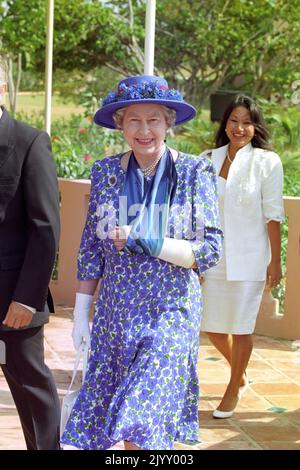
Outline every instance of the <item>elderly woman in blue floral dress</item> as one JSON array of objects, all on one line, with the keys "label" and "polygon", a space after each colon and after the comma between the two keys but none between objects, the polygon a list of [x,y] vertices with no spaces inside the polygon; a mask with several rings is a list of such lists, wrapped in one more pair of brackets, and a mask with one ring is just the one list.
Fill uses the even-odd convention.
[{"label": "elderly woman in blue floral dress", "polygon": [[[181,124],[193,118],[196,110],[184,100],[178,91],[169,89],[164,78],[144,75],[129,78],[120,82],[117,93],[109,93],[94,118],[96,124],[109,128],[122,130],[130,151],[94,162],[91,175],[92,186],[86,224],[83,232],[78,260],[78,275],[79,283],[74,312],[73,341],[77,350],[84,340],[91,348],[87,374],[62,437],[62,443],[82,449],[107,449],[123,439],[126,449],[172,449],[175,441],[198,441],[198,383],[196,369],[202,304],[198,276],[217,263],[220,258],[222,238],[219,222],[215,171],[209,160],[178,152],[165,146],[166,132],[171,126]],[[89,311],[98,282],[101,282],[96,302],[91,337],[89,327]]]}]

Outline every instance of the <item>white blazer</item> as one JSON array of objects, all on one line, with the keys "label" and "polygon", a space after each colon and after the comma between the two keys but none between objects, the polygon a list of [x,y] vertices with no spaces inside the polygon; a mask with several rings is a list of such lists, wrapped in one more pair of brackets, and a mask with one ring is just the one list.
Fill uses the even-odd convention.
[{"label": "white blazer", "polygon": [[[270,249],[267,228],[267,223],[271,220],[282,222],[284,218],[282,191],[283,183],[283,172],[281,160],[277,154],[271,151],[255,148],[250,143],[238,151],[230,167],[226,184],[224,204],[224,254],[226,258],[227,280],[234,281],[262,281],[266,279],[266,272],[270,259]],[[211,152],[211,160],[215,165],[218,176],[225,160],[228,145],[219,148],[203,152],[200,156],[207,156]]]}]

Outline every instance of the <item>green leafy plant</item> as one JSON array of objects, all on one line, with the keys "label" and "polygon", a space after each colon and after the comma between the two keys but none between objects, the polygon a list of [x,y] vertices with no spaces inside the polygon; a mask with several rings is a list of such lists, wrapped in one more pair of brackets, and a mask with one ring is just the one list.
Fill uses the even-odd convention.
[{"label": "green leafy plant", "polygon": [[199,154],[205,150],[214,147],[214,140],[217,124],[211,122],[207,111],[203,111],[198,113],[194,119],[183,126],[175,129],[175,134],[167,138],[168,145],[173,146],[180,151],[195,154]]},{"label": "green leafy plant", "polygon": [[[91,167],[95,160],[101,159],[109,155],[117,153],[124,149],[124,141],[121,133],[117,131],[111,131],[95,125],[92,119],[92,115],[87,113],[86,116],[74,115],[68,120],[60,119],[53,121],[51,137],[53,152],[57,168],[57,173],[59,177],[74,179],[81,179],[89,178]],[[43,117],[39,114],[34,114],[29,116],[24,114],[18,114],[18,118],[36,127],[43,128]]]}]

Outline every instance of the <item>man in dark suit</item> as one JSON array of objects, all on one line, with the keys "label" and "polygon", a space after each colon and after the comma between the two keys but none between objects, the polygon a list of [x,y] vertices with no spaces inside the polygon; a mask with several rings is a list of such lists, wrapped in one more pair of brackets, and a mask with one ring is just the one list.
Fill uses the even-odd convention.
[{"label": "man in dark suit", "polygon": [[[45,133],[11,118],[2,105],[0,111],[0,342],[5,345],[5,360],[1,367],[10,389],[18,411],[27,447],[32,450],[44,450],[59,449],[59,433],[60,405],[54,381],[51,373],[44,361],[44,338],[43,325],[48,321],[49,313],[53,311],[53,303],[48,287],[53,267],[58,244],[59,232],[59,203],[57,181],[49,136]],[[5,67],[0,57],[0,98],[5,96],[6,88]]]}]

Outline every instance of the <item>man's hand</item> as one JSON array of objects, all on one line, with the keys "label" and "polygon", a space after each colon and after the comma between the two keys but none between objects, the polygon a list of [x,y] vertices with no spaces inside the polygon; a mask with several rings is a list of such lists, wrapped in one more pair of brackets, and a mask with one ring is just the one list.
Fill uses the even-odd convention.
[{"label": "man's hand", "polygon": [[9,327],[16,329],[18,329],[26,326],[29,325],[32,320],[33,316],[33,313],[28,309],[22,305],[16,302],[12,301],[10,305],[7,313],[5,318],[3,322],[3,324]]}]

